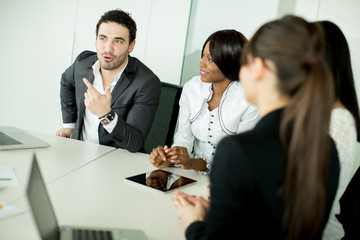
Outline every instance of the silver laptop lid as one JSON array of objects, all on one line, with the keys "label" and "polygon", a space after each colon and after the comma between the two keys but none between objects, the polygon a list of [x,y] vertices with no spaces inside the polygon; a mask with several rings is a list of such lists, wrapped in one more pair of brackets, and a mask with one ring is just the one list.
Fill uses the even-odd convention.
[{"label": "silver laptop lid", "polygon": [[64,226],[59,228],[54,211],[45,186],[37,161],[35,154],[34,155],[28,183],[27,192],[28,200],[42,240],[73,239],[74,229],[83,231],[85,233],[93,230],[98,231],[111,231],[112,239],[117,240],[119,239],[124,240],[146,240],[146,235],[142,230],[130,229],[114,229],[86,227]]},{"label": "silver laptop lid", "polygon": [[15,127],[8,127],[0,126],[0,150],[22,149],[37,148],[46,147],[51,146],[47,143],[30,134],[23,130]]},{"label": "silver laptop lid", "polygon": [[40,234],[42,240],[56,240],[59,238],[58,229],[58,225],[52,205],[48,196],[47,192],[36,158],[34,153],[27,189],[27,194],[30,206]]}]

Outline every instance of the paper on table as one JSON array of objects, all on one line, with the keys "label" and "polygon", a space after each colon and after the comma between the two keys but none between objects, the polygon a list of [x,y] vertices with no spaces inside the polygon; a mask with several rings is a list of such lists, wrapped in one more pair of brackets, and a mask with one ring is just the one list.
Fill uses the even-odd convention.
[{"label": "paper on table", "polygon": [[0,165],[0,188],[14,186],[18,186],[20,185],[18,180],[11,166]]},{"label": "paper on table", "polygon": [[17,207],[11,205],[3,204],[5,203],[0,203],[0,220],[2,220],[12,216],[23,212],[23,210]]}]

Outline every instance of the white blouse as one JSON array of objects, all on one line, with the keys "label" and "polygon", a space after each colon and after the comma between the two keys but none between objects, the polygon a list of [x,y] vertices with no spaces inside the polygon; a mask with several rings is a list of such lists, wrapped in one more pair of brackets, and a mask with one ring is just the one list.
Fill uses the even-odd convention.
[{"label": "white blouse", "polygon": [[223,137],[250,130],[254,127],[258,120],[259,116],[257,108],[246,101],[243,88],[239,81],[232,81],[222,95],[219,105],[216,109],[209,111],[207,102],[211,100],[213,92],[212,89],[212,83],[205,83],[201,81],[200,76],[196,76],[184,85],[180,101],[180,108],[178,122],[178,130],[174,138],[173,146],[179,146],[186,147],[190,157],[201,158],[206,161],[208,170],[199,172],[203,174],[208,174],[212,164],[212,160],[218,143]]},{"label": "white blouse", "polygon": [[339,201],[360,163],[356,160],[357,136],[356,128],[354,119],[352,115],[348,110],[340,108],[336,108],[331,111],[330,128],[330,134],[334,141],[339,154],[340,166],[340,171],[338,189],[333,203],[328,222],[323,233],[323,239],[341,239],[345,234],[341,223],[337,219],[335,215],[340,214],[340,205]]}]

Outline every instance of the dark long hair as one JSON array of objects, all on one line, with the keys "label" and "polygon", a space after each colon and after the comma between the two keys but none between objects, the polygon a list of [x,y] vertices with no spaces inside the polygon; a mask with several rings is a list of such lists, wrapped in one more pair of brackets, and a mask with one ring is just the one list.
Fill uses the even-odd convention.
[{"label": "dark long hair", "polygon": [[238,76],[240,69],[240,62],[241,54],[245,44],[248,40],[244,35],[239,32],[235,30],[221,30],[211,34],[205,42],[202,49],[202,58],[203,56],[204,49],[207,42],[210,42],[209,50],[213,60],[223,74],[230,80],[234,81],[238,80]]},{"label": "dark long hair", "polygon": [[354,84],[354,80],[352,68],[351,63],[350,53],[347,41],[344,35],[340,29],[337,25],[329,21],[320,21],[324,30],[325,34],[325,40],[326,44],[325,53],[325,59],[331,70],[334,78],[336,98],[340,100],[343,105],[351,112],[355,120],[357,133],[357,139],[360,143],[360,118],[358,101]]},{"label": "dark long hair", "polygon": [[322,57],[324,46],[323,32],[320,24],[310,23],[300,17],[292,16],[286,16],[281,19],[270,22],[262,26],[255,34],[245,49],[242,61],[246,62],[249,56],[254,58],[259,57],[264,61],[265,65],[269,65],[269,61],[274,66],[278,81],[278,87],[281,93],[291,97],[291,101],[284,110],[280,128],[280,136],[287,154],[286,172],[283,183],[279,188],[278,193],[284,204],[283,226],[288,238],[292,240],[303,239],[313,239],[318,233],[324,220],[325,191],[330,152],[329,123],[331,110],[334,103],[334,87],[331,73]]}]

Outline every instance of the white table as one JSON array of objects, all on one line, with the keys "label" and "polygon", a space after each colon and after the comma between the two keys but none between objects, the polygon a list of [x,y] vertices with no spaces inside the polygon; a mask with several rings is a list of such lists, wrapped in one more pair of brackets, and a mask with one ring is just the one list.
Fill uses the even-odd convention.
[{"label": "white table", "polygon": [[25,194],[25,190],[27,185],[31,164],[31,160],[33,156],[32,152],[20,150],[16,153],[12,151],[12,153],[8,152],[0,151],[0,165],[12,166],[15,174],[19,182],[20,186],[13,186],[5,188],[0,188],[0,202],[6,203],[10,203],[24,196]]},{"label": "white table", "polygon": [[50,183],[91,162],[111,152],[116,150],[116,148],[60,137],[53,135],[49,135],[31,132],[30,133],[51,145],[47,148],[28,149],[10,150],[0,151],[0,165],[5,165],[12,166],[17,177],[20,183],[20,187],[11,187],[4,189],[0,189],[0,201],[5,202],[10,202],[24,195],[28,176],[29,168],[27,160],[31,160],[34,153],[36,154],[44,180],[46,184]]},{"label": "white table", "polygon": [[24,212],[0,221],[0,240],[21,240],[25,239],[38,240],[42,240],[38,232],[36,224],[34,219],[30,211],[30,207],[26,197],[22,197],[10,203],[12,205],[21,208]]},{"label": "white table", "polygon": [[[148,160],[148,155],[139,153],[130,153],[125,150],[118,149],[70,174],[48,185],[48,189],[52,198],[58,220],[60,225],[70,225],[95,226],[138,229],[142,229],[149,239],[159,240],[163,239],[168,240],[184,239],[184,231],[177,216],[176,209],[173,204],[172,198],[175,192],[162,193],[131,183],[124,181],[124,178],[145,172],[155,170]],[[184,170],[177,168],[167,168],[166,170],[188,177],[198,180],[198,182],[188,186],[183,187],[182,190],[190,194],[202,194],[204,187],[208,182],[208,177],[199,174],[192,170]]]},{"label": "white table", "polygon": [[50,183],[83,166],[111,152],[116,150],[116,148],[92,143],[75,140],[66,138],[43,134],[36,134],[37,137],[47,142],[51,145],[49,148],[40,148],[36,150],[36,154],[39,161],[41,171],[46,183]]},{"label": "white table", "polygon": [[[19,187],[0,189],[0,201],[22,208],[25,212],[7,219],[0,221],[0,239],[40,239],[25,194],[32,156],[35,151],[39,161],[40,169],[43,176],[60,225],[68,225],[140,229],[144,231],[149,240],[184,239],[184,232],[176,213],[176,209],[173,205],[172,198],[175,192],[162,193],[129,183],[124,181],[124,178],[144,172],[155,170],[148,160],[148,155],[140,153],[131,153],[125,150],[53,136],[42,134],[35,135],[49,143],[50,147],[41,149],[0,151],[0,165],[9,165],[13,167],[20,183]],[[184,170],[177,168],[166,168],[171,172],[198,180],[195,184],[185,186],[182,190],[190,194],[202,194],[204,187],[208,182],[208,177],[199,174],[191,170]]]}]

